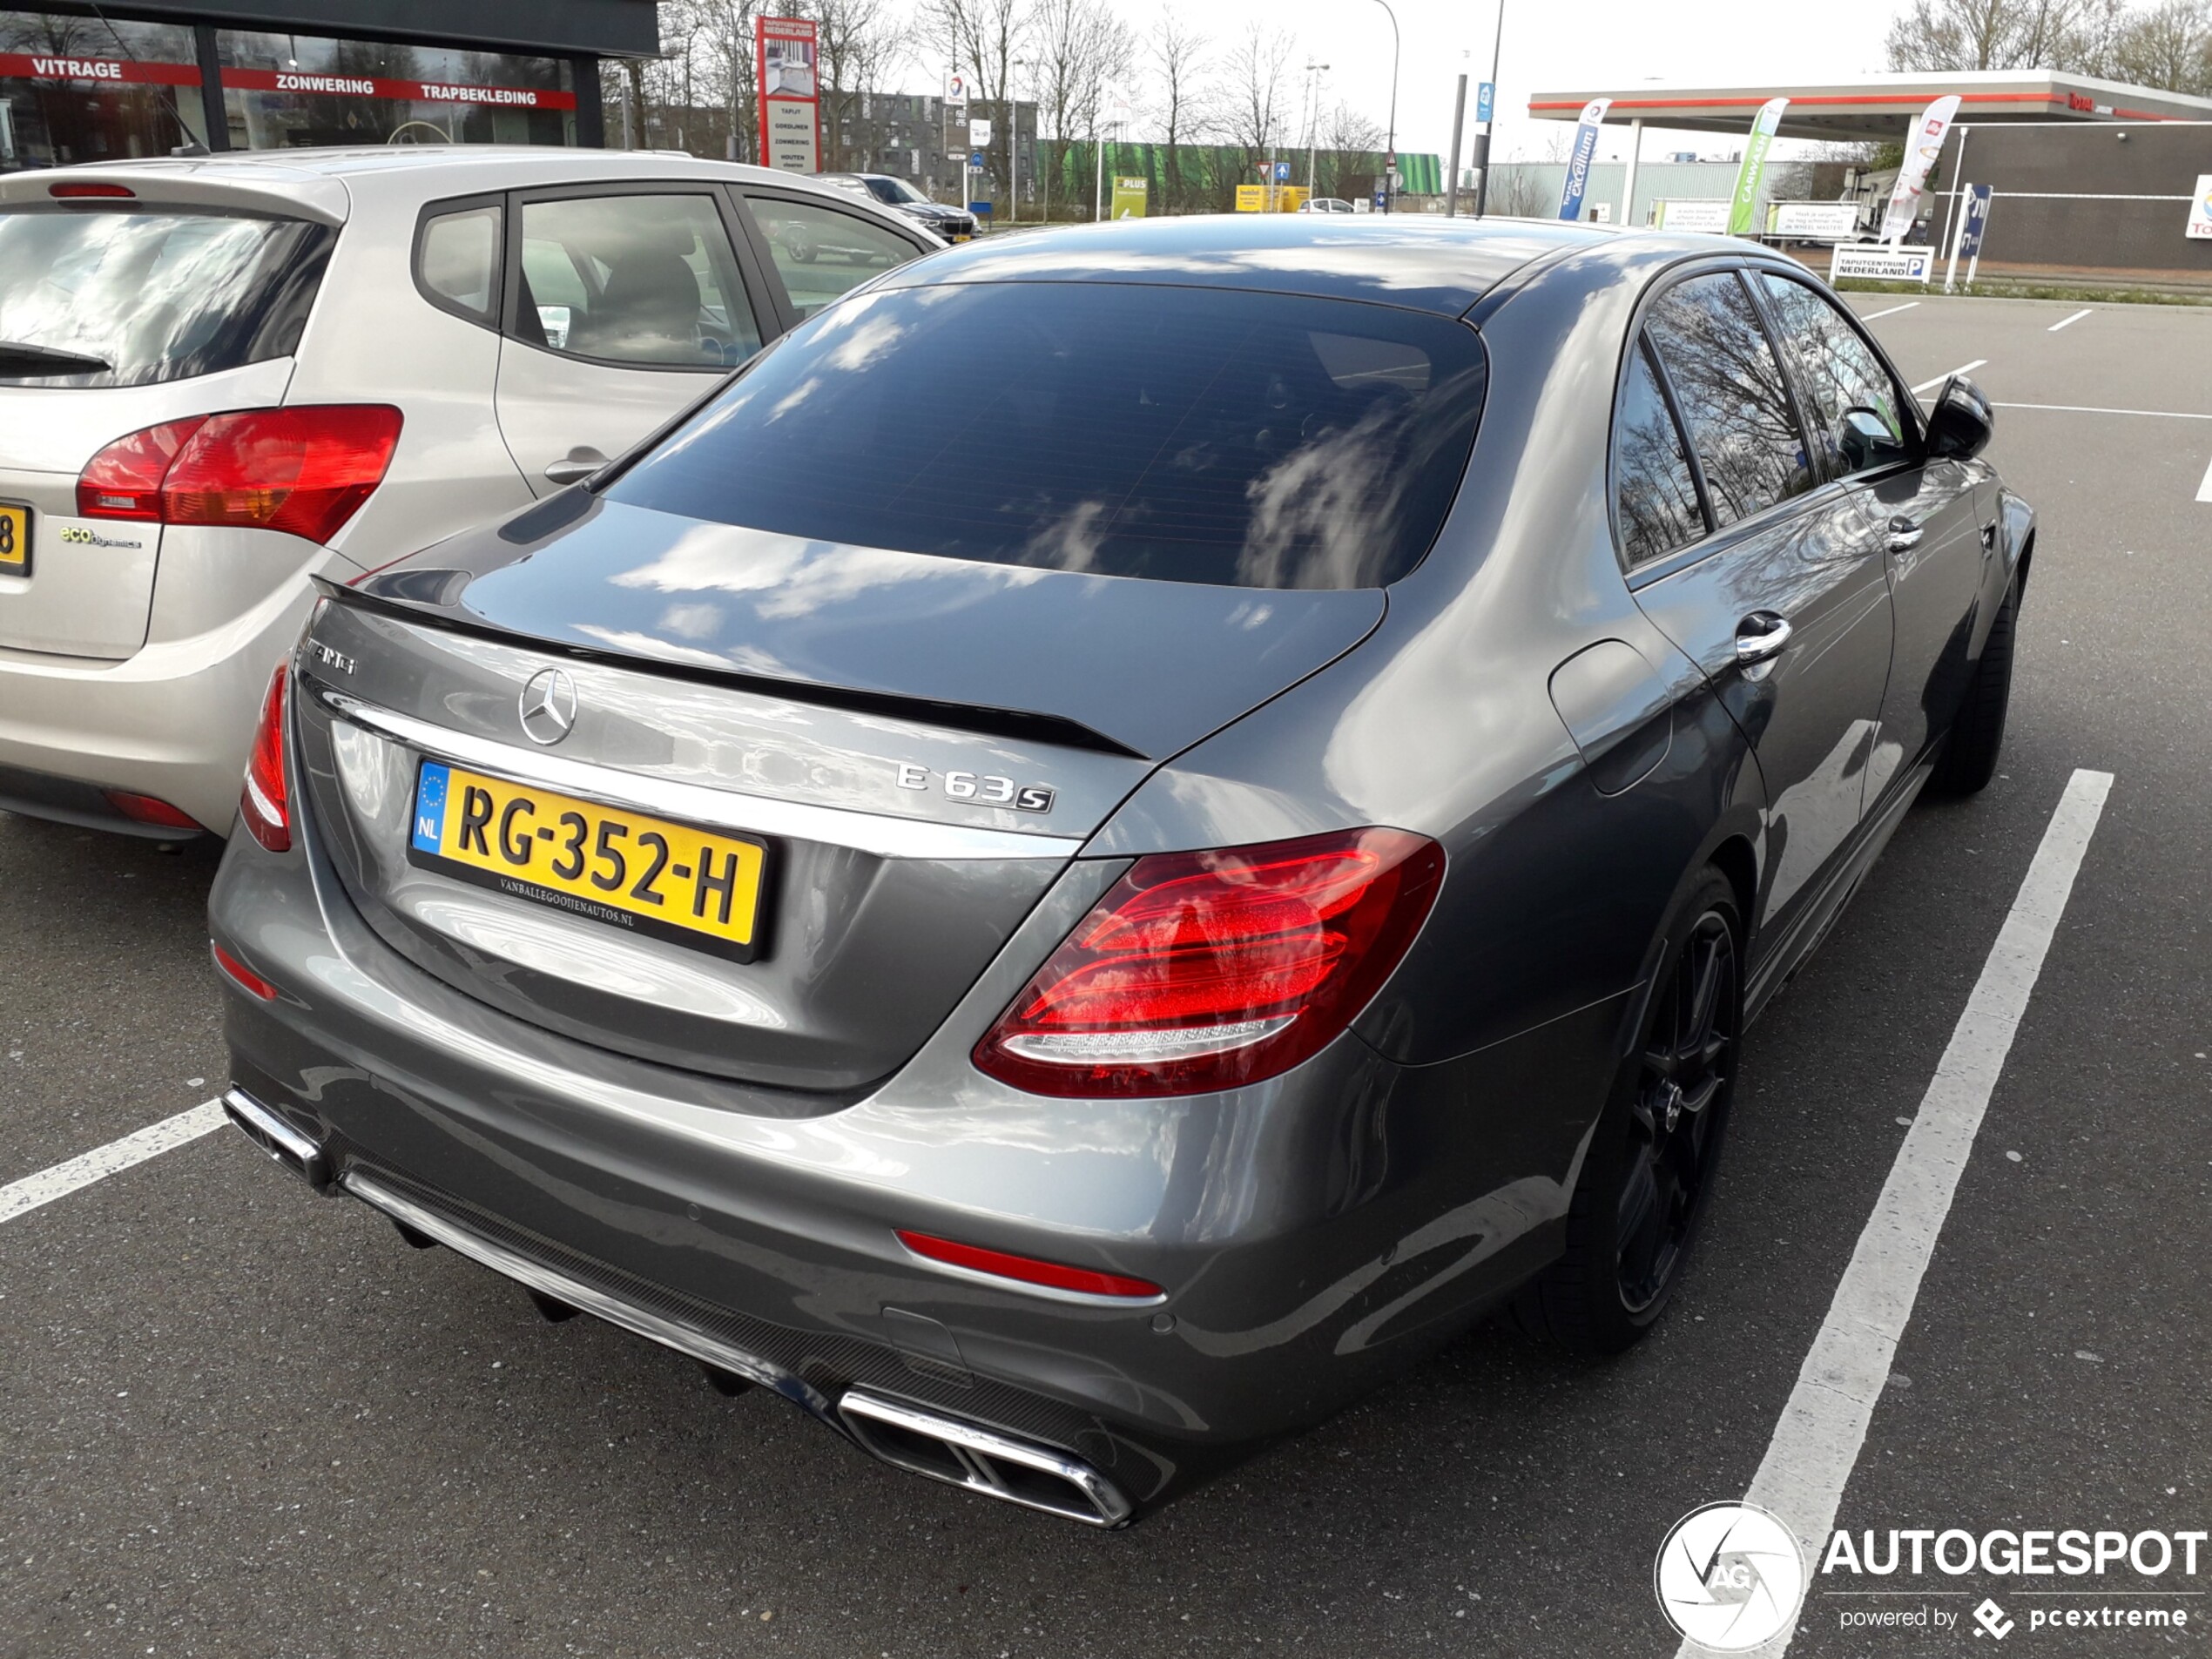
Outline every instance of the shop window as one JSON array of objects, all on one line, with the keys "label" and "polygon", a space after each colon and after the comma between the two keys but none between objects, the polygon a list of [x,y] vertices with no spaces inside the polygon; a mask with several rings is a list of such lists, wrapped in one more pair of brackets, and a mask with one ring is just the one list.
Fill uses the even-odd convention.
[{"label": "shop window", "polygon": [[217,32],[224,100],[231,145],[241,149],[374,144],[496,143],[574,145],[576,102],[570,64],[557,58],[228,30]]},{"label": "shop window", "polygon": [[185,26],[0,10],[0,172],[167,155],[180,145],[206,142],[192,30]]}]

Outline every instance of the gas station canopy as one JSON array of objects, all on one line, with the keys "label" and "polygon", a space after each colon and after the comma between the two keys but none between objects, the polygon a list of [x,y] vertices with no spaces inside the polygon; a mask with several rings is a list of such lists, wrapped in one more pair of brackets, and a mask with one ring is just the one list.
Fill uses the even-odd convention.
[{"label": "gas station canopy", "polygon": [[1528,113],[1534,118],[1574,122],[1590,98],[1611,98],[1607,121],[1741,135],[1762,104],[1774,97],[1788,98],[1778,136],[1814,140],[1892,140],[1901,138],[1912,119],[1937,98],[1955,92],[1962,99],[1957,119],[1962,123],[2167,121],[2212,121],[2212,100],[2049,70],[2023,71],[1878,74],[1829,84],[1710,86],[1653,80],[1621,87],[1541,92],[1531,97]]}]

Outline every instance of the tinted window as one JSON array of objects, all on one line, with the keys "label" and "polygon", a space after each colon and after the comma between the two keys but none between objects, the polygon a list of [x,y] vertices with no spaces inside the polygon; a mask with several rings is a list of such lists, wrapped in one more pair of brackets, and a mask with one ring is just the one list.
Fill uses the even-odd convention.
[{"label": "tinted window", "polygon": [[528,202],[521,208],[523,278],[517,330],[524,339],[569,354],[647,368],[727,368],[740,362],[759,348],[760,340],[721,218],[711,200],[703,195],[625,195]]},{"label": "tinted window", "polygon": [[1813,481],[1783,377],[1748,293],[1733,273],[1723,273],[1684,281],[1666,293],[1649,314],[1649,333],[1675,390],[1689,436],[1701,461],[1716,523],[1722,528],[1809,488]]},{"label": "tinted window", "polygon": [[1649,561],[1705,535],[1708,528],[1678,428],[1647,356],[1648,347],[1641,344],[1632,354],[1615,436],[1617,517],[1622,545],[1631,566]]},{"label": "tinted window", "polygon": [[0,342],[70,355],[54,360],[59,373],[42,373],[37,351],[7,354],[0,375],[6,382],[86,386],[144,385],[212,373],[293,351],[332,238],[322,227],[295,221],[207,213],[26,210],[0,213]]},{"label": "tinted window", "polygon": [[1346,588],[1388,583],[1421,559],[1454,497],[1475,428],[1485,378],[1479,340],[1456,321],[1386,307],[1292,296],[1160,287],[1040,281],[894,289],[857,296],[793,334],[610,489],[615,500],[799,536],[1024,566],[1254,587]]},{"label": "tinted window", "polygon": [[418,276],[428,291],[458,313],[488,321],[496,311],[502,213],[496,206],[483,206],[436,216],[425,223],[418,251]]},{"label": "tinted window", "polygon": [[914,243],[866,219],[825,206],[755,197],[749,203],[795,309],[807,318],[881,270],[913,259],[920,251]]},{"label": "tinted window", "polygon": [[1836,473],[1851,469],[1843,458],[1846,413],[1856,408],[1871,412],[1884,423],[1892,439],[1902,442],[1901,397],[1894,381],[1851,322],[1824,297],[1802,283],[1769,274],[1761,277],[1800,372],[1799,380],[1814,404],[1810,415],[1819,423],[1824,462]]}]

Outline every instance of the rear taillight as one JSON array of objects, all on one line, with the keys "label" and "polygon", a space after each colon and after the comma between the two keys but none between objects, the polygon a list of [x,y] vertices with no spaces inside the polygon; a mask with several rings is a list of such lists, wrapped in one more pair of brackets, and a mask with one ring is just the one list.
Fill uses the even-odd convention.
[{"label": "rear taillight", "polygon": [[908,1250],[925,1258],[969,1271],[1032,1285],[1086,1295],[1146,1300],[1158,1299],[1166,1294],[1161,1286],[1145,1279],[1059,1264],[964,1244],[901,1229],[896,1235]]},{"label": "rear taillight", "polygon": [[159,799],[125,791],[106,790],[102,792],[110,805],[124,816],[134,821],[161,827],[200,831],[204,827],[182,810]]},{"label": "rear taillight", "polygon": [[395,448],[403,420],[398,408],[378,405],[322,405],[236,412],[168,422],[128,435],[105,448],[85,468],[77,487],[80,516],[153,520],[177,524],[269,529],[324,543],[333,538],[382,480]]},{"label": "rear taillight", "polygon": [[1070,934],[976,1047],[972,1059],[984,1073],[1031,1092],[1063,1096],[1180,1095],[1227,1088],[1276,1076],[1315,1054],[1356,1018],[1403,956],[1429,912],[1444,870],[1444,852],[1431,840],[1396,829],[1366,828],[1255,846],[1141,858]]},{"label": "rear taillight", "polygon": [[279,665],[266,693],[252,747],[240,802],[240,815],[250,833],[266,849],[278,853],[290,850],[291,843],[288,817],[288,795],[284,754],[285,706],[288,665]]},{"label": "rear taillight", "polygon": [[274,985],[246,967],[221,944],[210,942],[214,959],[221,970],[244,988],[260,1000],[274,1000],[279,994]]}]

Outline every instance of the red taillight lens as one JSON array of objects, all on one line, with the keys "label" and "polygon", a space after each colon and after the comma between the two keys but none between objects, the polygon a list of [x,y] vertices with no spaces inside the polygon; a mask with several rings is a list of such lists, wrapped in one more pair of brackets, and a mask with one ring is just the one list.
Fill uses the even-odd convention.
[{"label": "red taillight lens", "polygon": [[248,830],[265,848],[276,853],[289,851],[288,796],[284,753],[284,723],[287,665],[280,665],[268,689],[253,744],[240,803],[241,818]]},{"label": "red taillight lens", "polygon": [[244,988],[261,1000],[274,1000],[279,994],[275,986],[247,968],[233,954],[219,944],[210,942],[212,954],[219,968]]},{"label": "red taillight lens", "polygon": [[1275,1076],[1318,1051],[1361,1011],[1402,957],[1429,912],[1444,869],[1444,853],[1433,841],[1400,830],[1372,827],[1261,846],[1140,859],[1071,933],[973,1051],[980,1070],[1028,1091],[1055,1096],[1157,1096],[1203,1092]]},{"label": "red taillight lens", "polygon": [[375,405],[325,405],[238,412],[172,422],[130,435],[108,446],[88,464],[78,485],[78,509],[82,516],[162,520],[167,523],[270,529],[322,543],[331,539],[383,480],[396,446],[403,420],[398,408]]},{"label": "red taillight lens", "polygon": [[158,826],[199,830],[204,827],[180,809],[159,799],[118,790],[107,790],[103,792],[109,804],[125,816],[135,821]]},{"label": "red taillight lens", "polygon": [[906,1247],[922,1258],[971,1271],[1030,1285],[1090,1295],[1138,1299],[1159,1298],[1166,1294],[1161,1286],[1143,1279],[1039,1260],[900,1230],[896,1235]]},{"label": "red taillight lens", "polygon": [[77,485],[78,512],[84,516],[152,521],[162,519],[162,485],[179,453],[205,422],[205,417],[191,417],[136,431],[105,447],[85,467]]},{"label": "red taillight lens", "polygon": [[49,196],[57,199],[135,199],[135,192],[127,186],[112,183],[76,182],[59,182],[49,185]]}]

